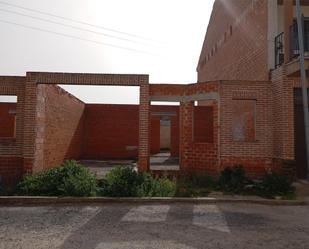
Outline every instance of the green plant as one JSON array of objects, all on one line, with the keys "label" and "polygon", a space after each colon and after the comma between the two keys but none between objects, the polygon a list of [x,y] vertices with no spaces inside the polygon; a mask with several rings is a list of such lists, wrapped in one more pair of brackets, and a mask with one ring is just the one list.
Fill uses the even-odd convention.
[{"label": "green plant", "polygon": [[226,192],[230,192],[240,194],[238,193],[242,193],[245,189],[245,186],[249,184],[250,182],[246,176],[246,174],[244,169],[241,165],[237,165],[232,168],[227,168],[222,171],[219,180],[218,185],[220,189]]},{"label": "green plant", "polygon": [[255,187],[256,194],[260,195],[261,196],[269,198],[273,198],[277,196],[292,196],[294,193],[294,189],[291,184],[287,177],[274,173],[267,173],[263,178],[261,182],[256,184]]},{"label": "green plant", "polygon": [[138,187],[141,183],[142,179],[138,173],[131,167],[118,167],[114,168],[106,175],[103,188],[102,190],[102,194],[107,196],[114,197],[132,197],[137,195],[137,191]]},{"label": "green plant", "polygon": [[215,181],[207,172],[203,171],[198,172],[194,171],[190,172],[187,172],[177,180],[177,190],[176,195],[180,197],[201,197],[208,196],[209,193],[216,187],[216,183]]},{"label": "green plant", "polygon": [[193,188],[212,188],[215,186],[215,182],[213,178],[205,171],[197,172],[193,171],[195,172],[187,172],[185,176],[180,179],[179,181],[184,183],[184,184]]},{"label": "green plant", "polygon": [[95,176],[86,168],[77,162],[72,160],[73,161],[66,161],[59,167],[52,168],[34,175],[27,175],[19,185],[19,191],[23,194],[29,195],[50,196],[91,196],[95,194],[96,187],[96,183]]},{"label": "green plant", "polygon": [[141,183],[138,188],[138,192],[137,193],[139,197],[171,197],[175,196],[176,192],[176,182],[175,180],[171,180],[166,176],[161,177],[161,178],[157,177],[155,178],[149,174],[145,173],[141,175],[142,180]]}]

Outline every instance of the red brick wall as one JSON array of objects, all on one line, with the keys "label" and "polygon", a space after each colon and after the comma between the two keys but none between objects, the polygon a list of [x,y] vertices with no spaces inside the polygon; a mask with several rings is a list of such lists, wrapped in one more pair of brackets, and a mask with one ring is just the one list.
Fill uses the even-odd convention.
[{"label": "red brick wall", "polygon": [[186,94],[194,96],[198,94],[212,94],[211,100],[205,101],[199,105],[207,106],[212,108],[212,113],[208,119],[212,119],[213,124],[213,140],[210,142],[195,142],[193,138],[194,126],[194,103],[193,101],[181,103],[180,112],[180,161],[182,170],[208,171],[211,174],[218,175],[219,169],[219,155],[218,144],[219,140],[218,136],[219,132],[219,111],[218,107],[219,99],[219,82],[213,82],[213,83],[189,85],[187,89]]},{"label": "red brick wall", "polygon": [[214,6],[205,38],[197,70],[198,72],[198,82],[218,80],[268,80],[267,55],[267,15],[267,0],[251,1],[253,0],[216,0]]},{"label": "red brick wall", "polygon": [[160,117],[156,116],[151,116],[151,123],[150,140],[150,152],[151,154],[155,154],[160,152]]},{"label": "red brick wall", "polygon": [[181,104],[180,116],[181,118],[180,124],[181,130],[181,170],[207,171],[211,174],[216,175],[218,174],[218,137],[217,139],[218,132],[217,128],[218,116],[218,111],[217,104],[214,103],[213,107],[213,126],[216,127],[212,136],[214,137],[212,142],[195,142],[193,139],[193,124],[194,102],[189,102]]},{"label": "red brick wall", "polygon": [[7,137],[14,137],[15,135],[15,115],[8,112],[12,111],[16,112],[16,107],[17,107],[16,103],[0,103],[0,121],[1,119],[0,126],[0,137],[4,138]]},{"label": "red brick wall", "polygon": [[39,85],[39,98],[43,98],[44,108],[43,109],[38,109],[40,113],[37,118],[41,119],[40,129],[43,129],[42,135],[43,137],[43,162],[42,169],[46,169],[52,167],[60,165],[64,160],[71,159],[79,159],[82,152],[82,145],[84,116],[83,116],[85,104],[59,87],[54,85]]},{"label": "red brick wall", "polygon": [[[274,147],[279,146],[273,142],[273,126],[272,97],[271,84],[267,81],[263,82],[255,81],[235,81],[225,82],[225,81],[221,83],[221,90],[220,94],[221,98],[221,112],[220,121],[221,125],[220,132],[220,141],[221,169],[233,166],[237,164],[242,164],[250,175],[255,176],[272,168],[273,153]],[[238,102],[241,100],[252,100],[256,101],[255,112],[255,140],[250,140],[238,141],[233,138],[233,111],[234,101]],[[251,101],[243,103],[251,105]]]},{"label": "red brick wall", "polygon": [[130,158],[137,157],[138,153],[139,121],[139,110],[137,105],[111,105],[91,104],[87,104],[85,110],[85,121],[83,143],[83,158],[87,159]]},{"label": "red brick wall", "polygon": [[204,142],[208,142],[212,143],[214,139],[213,136],[214,131],[213,130],[213,108],[210,106],[194,106],[194,112],[193,116],[194,122],[193,120],[194,129],[193,134],[194,138],[194,142],[198,142],[202,143]]},{"label": "red brick wall", "polygon": [[[85,117],[83,143],[83,153],[82,157],[86,159],[102,159],[135,158],[138,156],[139,117],[139,106],[135,105],[115,105],[93,104],[87,104],[85,110]],[[171,151],[174,156],[178,155],[179,138],[178,125],[178,107],[158,106],[151,106],[151,112],[165,112],[174,111],[177,116],[172,117],[172,126],[174,129],[171,135],[172,137],[172,146]],[[150,139],[150,143],[151,153],[158,153],[160,150],[160,116],[151,116]]]},{"label": "red brick wall", "polygon": [[[0,135],[0,172],[1,180],[2,184],[7,185],[12,185],[17,183],[21,179],[22,175],[25,172],[23,156],[24,158],[24,118],[25,98],[24,98],[26,77],[4,76],[0,76],[0,95],[13,95],[18,97],[18,103],[14,104],[10,103],[9,105],[14,107],[17,113],[16,116],[16,133],[14,138],[3,138]],[[8,132],[12,134],[12,127],[14,127],[12,117],[8,117],[10,119],[3,122],[1,118],[0,129],[4,134],[5,137],[8,133]],[[10,109],[6,107],[5,114]],[[8,129],[4,128],[4,126],[11,127]],[[3,104],[0,104],[0,108],[3,107]],[[4,116],[0,114],[0,116]]]}]

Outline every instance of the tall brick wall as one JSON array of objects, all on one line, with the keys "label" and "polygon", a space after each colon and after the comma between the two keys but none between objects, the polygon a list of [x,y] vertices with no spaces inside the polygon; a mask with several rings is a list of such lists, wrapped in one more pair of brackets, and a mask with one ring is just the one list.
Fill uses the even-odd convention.
[{"label": "tall brick wall", "polygon": [[267,64],[268,60],[267,28],[268,23],[267,16],[267,0],[216,0],[214,4],[213,10],[205,38],[197,69],[198,75],[198,82],[218,80],[268,80],[268,68]]},{"label": "tall brick wall", "polygon": [[41,169],[45,169],[59,165],[66,159],[79,159],[82,153],[84,119],[84,115],[85,104],[59,87],[54,85],[38,85],[38,99],[40,102],[42,109],[38,109],[38,119],[42,119],[42,123],[38,123],[39,127],[38,127],[42,132],[43,146],[42,150],[43,156],[40,167]]}]

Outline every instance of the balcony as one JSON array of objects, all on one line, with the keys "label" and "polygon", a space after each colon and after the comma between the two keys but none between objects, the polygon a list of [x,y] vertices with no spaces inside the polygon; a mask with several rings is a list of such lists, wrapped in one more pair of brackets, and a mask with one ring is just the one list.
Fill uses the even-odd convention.
[{"label": "balcony", "polygon": [[[298,34],[298,30],[297,23],[298,22],[294,21],[293,25],[290,26],[289,39],[289,50],[288,59],[286,63],[287,74],[290,76],[299,76],[300,67],[299,62],[299,53]],[[281,33],[275,37],[275,68],[279,67],[285,63],[285,55],[284,50],[285,44],[285,33]],[[304,43],[305,57],[306,61],[305,62],[307,72],[309,68],[309,18],[305,18],[303,28],[304,26]]]}]

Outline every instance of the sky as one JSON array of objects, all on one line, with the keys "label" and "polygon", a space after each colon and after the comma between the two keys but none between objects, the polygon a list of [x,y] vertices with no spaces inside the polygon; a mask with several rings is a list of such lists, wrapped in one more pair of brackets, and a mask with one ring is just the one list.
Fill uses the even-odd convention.
[{"label": "sky", "polygon": [[[197,78],[196,68],[214,0],[107,0],[0,0],[0,29],[1,35],[0,58],[0,75],[24,75],[28,71],[40,71],[57,72],[150,74],[150,83],[195,83]],[[82,100],[88,103],[106,103],[135,104],[138,99],[138,88],[61,86]]]}]

